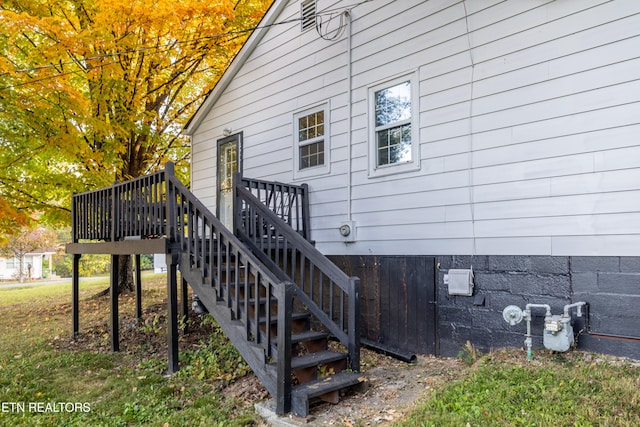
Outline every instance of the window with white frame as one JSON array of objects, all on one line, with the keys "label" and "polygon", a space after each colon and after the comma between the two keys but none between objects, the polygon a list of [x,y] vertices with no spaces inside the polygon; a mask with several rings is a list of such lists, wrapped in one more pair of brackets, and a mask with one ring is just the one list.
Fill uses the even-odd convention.
[{"label": "window with white frame", "polygon": [[369,89],[370,95],[371,113],[373,117],[370,156],[370,174],[374,176],[415,169],[419,168],[417,132],[417,112],[414,107],[416,87],[417,83],[410,77],[405,77]]},{"label": "window with white frame", "polygon": [[325,105],[303,111],[294,115],[295,154],[294,154],[296,175],[306,176],[312,174],[323,173],[328,171],[328,106]]}]

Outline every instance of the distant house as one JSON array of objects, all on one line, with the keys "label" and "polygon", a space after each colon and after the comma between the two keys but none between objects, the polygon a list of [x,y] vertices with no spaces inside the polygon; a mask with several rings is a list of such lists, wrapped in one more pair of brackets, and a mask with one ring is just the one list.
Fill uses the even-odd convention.
[{"label": "distant house", "polygon": [[[53,251],[40,251],[30,253],[25,255],[23,261],[23,276],[25,280],[40,279],[51,273],[52,264],[52,260],[51,256],[56,252]],[[17,280],[19,276],[20,266],[20,261],[18,258],[0,257],[0,280]]]},{"label": "distant house", "polygon": [[[587,301],[589,324],[577,320],[580,348],[640,357],[640,165],[640,2],[633,0],[517,0],[411,0],[395,1],[277,0],[186,129],[192,140],[192,190],[222,221],[230,221],[233,201],[229,183],[234,171],[251,178],[309,185],[311,237],[316,247],[349,273],[361,277],[362,334],[369,342],[403,352],[456,354],[467,340],[482,349],[521,345],[524,326],[509,326],[501,316],[507,305],[549,304],[556,315],[570,302]],[[473,270],[473,286],[465,296],[449,289],[450,269]],[[542,335],[541,313],[534,312],[534,335]]]}]

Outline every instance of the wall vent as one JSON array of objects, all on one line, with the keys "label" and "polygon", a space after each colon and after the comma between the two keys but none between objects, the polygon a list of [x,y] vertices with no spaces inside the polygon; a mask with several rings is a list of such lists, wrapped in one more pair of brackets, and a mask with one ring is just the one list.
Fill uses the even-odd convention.
[{"label": "wall vent", "polygon": [[304,31],[315,27],[316,23],[316,0],[301,0],[301,30]]}]

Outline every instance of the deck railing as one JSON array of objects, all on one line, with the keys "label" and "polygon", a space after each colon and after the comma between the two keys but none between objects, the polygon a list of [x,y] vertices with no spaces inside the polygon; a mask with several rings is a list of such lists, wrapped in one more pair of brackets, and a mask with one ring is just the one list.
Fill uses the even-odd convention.
[{"label": "deck railing", "polygon": [[157,237],[165,235],[166,204],[165,170],[122,183],[118,183],[103,189],[73,195],[72,202],[72,238],[74,243],[84,240],[111,241],[119,241],[127,237],[138,236],[142,238]]},{"label": "deck railing", "polygon": [[277,182],[266,181],[243,177],[237,173],[234,179],[247,189],[262,203],[267,207],[276,215],[302,236],[308,240],[310,227],[309,224],[308,187],[306,183],[299,186]]},{"label": "deck railing", "polygon": [[[166,236],[166,218],[172,220],[173,214],[167,214],[167,195],[165,171],[160,171],[153,174],[116,184],[103,189],[73,195],[72,211],[73,227],[73,243],[81,240],[114,241],[122,240],[127,237],[137,236],[143,238]],[[309,239],[308,188],[306,184],[300,186],[241,177],[242,184],[262,203],[304,238]]]}]

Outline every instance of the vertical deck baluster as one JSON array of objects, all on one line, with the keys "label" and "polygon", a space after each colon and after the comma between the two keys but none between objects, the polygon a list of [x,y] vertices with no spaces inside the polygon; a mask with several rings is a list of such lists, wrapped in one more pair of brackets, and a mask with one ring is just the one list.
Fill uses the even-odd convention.
[{"label": "vertical deck baluster", "polygon": [[329,289],[329,305],[328,309],[330,318],[333,320],[335,319],[334,306],[334,283],[328,276],[327,278]]},{"label": "vertical deck baluster", "polygon": [[135,182],[132,182],[128,185],[129,189],[128,193],[129,213],[128,219],[129,223],[129,229],[127,235],[132,236],[137,234],[137,225],[138,227],[136,216],[137,209],[136,206],[137,201],[135,197]]},{"label": "vertical deck baluster", "polygon": [[91,194],[88,194],[83,197],[83,203],[85,207],[86,217],[83,224],[85,229],[84,233],[87,237],[85,238],[92,239],[91,228],[91,223],[92,225],[91,217],[94,213],[92,208],[91,210]]},{"label": "vertical deck baluster", "polygon": [[291,253],[290,266],[290,275],[289,275],[295,284],[297,281],[296,271],[297,261],[297,250],[294,244],[290,249]]},{"label": "vertical deck baluster", "polygon": [[[227,300],[230,296],[230,266],[227,265],[229,260],[228,251],[228,244],[224,238],[224,242],[220,248],[222,251],[219,268],[221,269],[221,275],[220,277],[224,276],[223,287],[223,300]],[[222,234],[218,235],[222,238]],[[223,268],[227,270],[223,271]]]},{"label": "vertical deck baluster", "polygon": [[[254,309],[253,322],[251,322],[253,325],[252,331],[254,342],[259,343],[260,327],[260,315],[259,310]],[[254,278],[255,282],[251,284],[253,288],[254,296],[253,296],[255,309],[256,308],[258,307],[257,303],[259,300],[259,284],[262,280],[262,275],[257,269]],[[269,333],[270,323],[270,319],[266,319],[265,327],[266,333]],[[244,292],[249,294],[249,288]]]},{"label": "vertical deck baluster", "polygon": [[99,191],[96,195],[97,201],[97,206],[94,208],[97,213],[97,218],[99,219],[99,223],[97,225],[97,234],[99,235],[99,239],[104,239],[106,232],[105,232],[107,225],[108,221],[108,217],[106,214],[106,202],[103,191]]},{"label": "vertical deck baluster", "polygon": [[222,255],[222,238],[219,230],[216,230],[216,261],[215,265],[216,271],[214,278],[218,300],[224,297],[222,279],[222,261],[221,263]]},{"label": "vertical deck baluster", "polygon": [[280,247],[281,249],[280,240],[280,236],[276,229],[271,227],[269,227],[269,238],[274,241],[275,261],[276,265],[280,265],[281,254]]},{"label": "vertical deck baluster", "polygon": [[[273,296],[273,287],[270,282],[265,282],[264,287],[266,289],[265,296],[265,315],[266,319],[271,319],[273,315],[272,304]],[[265,353],[268,358],[272,357],[272,347],[273,335],[271,332],[271,328],[266,328],[267,333],[265,335],[265,339],[263,347],[265,348]]]},{"label": "vertical deck baluster", "polygon": [[[254,275],[253,269],[253,265],[248,262],[245,265],[245,272],[243,276],[243,287],[244,291],[243,300],[243,322],[248,325],[250,323],[249,306],[250,280],[251,276]],[[236,288],[236,296],[239,300],[240,296],[240,292],[239,288]],[[250,332],[248,328],[247,328],[245,333],[249,334]],[[248,340],[251,338],[247,334],[246,339]]]},{"label": "vertical deck baluster", "polygon": [[287,196],[286,200],[287,206],[287,223],[291,226],[293,227],[292,218],[292,190],[290,186],[288,186],[287,189]]},{"label": "vertical deck baluster", "polygon": [[339,320],[339,324],[342,330],[346,329],[348,325],[345,324],[345,315],[344,317],[345,309],[345,292],[342,290],[340,290],[340,299],[339,316],[340,316]]},{"label": "vertical deck baluster", "polygon": [[283,254],[282,258],[283,264],[282,270],[286,273],[287,273],[289,268],[288,255],[288,239],[284,238],[283,242],[282,251],[283,249]]},{"label": "vertical deck baluster", "polygon": [[88,193],[84,199],[85,204],[87,211],[85,223],[86,231],[85,233],[88,239],[93,239],[92,227],[93,221],[93,216],[95,214],[92,208],[92,201],[91,203],[92,195]]},{"label": "vertical deck baluster", "polygon": [[323,272],[320,269],[318,279],[318,281],[319,303],[318,304],[321,309],[323,310],[325,309],[324,302],[324,281],[325,277]]},{"label": "vertical deck baluster", "polygon": [[[239,308],[239,298],[240,276],[240,269],[241,261],[240,254],[234,249],[227,258],[227,268],[230,275],[233,270],[233,285],[235,292],[234,300],[237,304],[236,307]],[[229,297],[229,304],[231,304],[231,301]],[[236,308],[236,317],[238,313]],[[231,251],[231,244],[230,246],[230,251]],[[231,262],[233,258],[233,263]]]},{"label": "vertical deck baluster", "polygon": [[133,226],[132,235],[137,236],[142,235],[141,219],[142,209],[141,205],[142,201],[140,192],[141,188],[140,181],[134,181],[132,187],[131,201],[133,213]]},{"label": "vertical deck baluster", "polygon": [[156,228],[157,221],[156,220],[156,193],[158,174],[154,174],[152,177],[149,189],[149,219],[148,217],[149,225],[149,236],[157,236],[158,234]]},{"label": "vertical deck baluster", "polygon": [[140,234],[138,217],[139,207],[137,206],[139,202],[137,191],[138,187],[136,182],[132,180],[130,187],[129,198],[129,202],[131,211],[130,222],[130,228],[129,235],[133,236]]},{"label": "vertical deck baluster", "polygon": [[194,247],[196,264],[196,268],[201,268],[202,264],[203,244],[201,240],[200,229],[200,222],[201,214],[200,209],[196,206],[194,206],[194,214],[192,227],[193,229]]},{"label": "vertical deck baluster", "polygon": [[313,300],[314,298],[314,287],[315,289],[314,282],[314,269],[315,267],[311,261],[309,261],[309,295]]},{"label": "vertical deck baluster", "polygon": [[118,221],[119,225],[117,237],[118,241],[121,236],[126,235],[128,226],[127,222],[128,212],[128,207],[126,201],[126,186],[122,185],[123,186],[117,185],[115,186],[119,207],[118,215],[119,213]]},{"label": "vertical deck baluster", "polygon": [[146,228],[145,232],[147,236],[153,235],[153,219],[152,221],[153,214],[153,191],[156,174],[149,176],[147,187],[145,188],[146,200],[146,213],[145,218]]},{"label": "vertical deck baluster", "polygon": [[128,235],[132,236],[138,234],[138,224],[137,215],[138,209],[137,205],[138,201],[136,193],[136,182],[132,182],[129,186],[129,195],[130,215],[129,219],[130,227]]},{"label": "vertical deck baluster", "polygon": [[306,285],[305,278],[306,278],[305,271],[306,258],[304,254],[305,253],[300,252],[299,263],[299,271],[300,281],[296,282],[303,292],[306,292],[305,287],[306,289],[305,283]]},{"label": "vertical deck baluster", "polygon": [[139,215],[140,227],[139,226],[140,236],[143,238],[149,234],[148,228],[150,222],[148,217],[149,211],[149,188],[150,176],[145,176],[143,181],[142,181],[139,189],[141,204],[139,211]]},{"label": "vertical deck baluster", "polygon": [[110,190],[111,198],[112,201],[111,210],[112,226],[110,240],[115,242],[116,238],[116,234],[119,226],[118,222],[119,222],[117,215],[118,209],[117,196],[116,198],[115,186],[112,186]]}]

